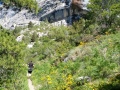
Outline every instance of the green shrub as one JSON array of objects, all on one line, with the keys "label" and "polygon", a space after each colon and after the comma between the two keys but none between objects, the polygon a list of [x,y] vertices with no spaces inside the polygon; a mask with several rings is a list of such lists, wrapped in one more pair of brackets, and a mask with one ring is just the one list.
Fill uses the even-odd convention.
[{"label": "green shrub", "polygon": [[114,76],[111,78],[110,77],[110,81],[108,83],[104,83],[99,85],[98,90],[119,90],[120,88],[120,74],[118,72],[118,74]]},{"label": "green shrub", "polygon": [[29,29],[33,27],[34,25],[31,21],[28,23],[28,27]]},{"label": "green shrub", "polygon": [[3,2],[8,6],[12,5],[13,6],[14,5],[21,9],[24,8],[26,8],[33,12],[35,12],[37,14],[39,10],[37,3],[35,0],[16,0],[18,1],[14,0],[0,0]]},{"label": "green shrub", "polygon": [[26,79],[25,75],[26,77],[25,67],[23,66],[24,62],[24,60],[23,62],[25,53],[24,51],[25,49],[25,44],[23,42],[21,43],[16,42],[15,38],[11,31],[4,30],[0,30],[0,48],[1,46],[0,51],[0,56],[1,54],[0,61],[1,61],[0,66],[0,89],[5,90],[21,89],[29,90],[26,88],[29,88],[25,86],[26,82],[22,82],[25,80],[26,80]]}]

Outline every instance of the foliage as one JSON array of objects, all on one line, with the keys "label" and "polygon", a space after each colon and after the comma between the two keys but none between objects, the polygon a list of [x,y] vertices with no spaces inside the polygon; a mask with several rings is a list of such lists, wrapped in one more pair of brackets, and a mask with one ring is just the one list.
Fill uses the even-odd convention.
[{"label": "foliage", "polygon": [[85,20],[81,18],[79,21],[73,23],[73,27],[71,27],[67,30],[69,30],[69,36],[70,40],[69,40],[72,45],[74,45],[74,43],[76,47],[77,46],[81,40],[82,35],[86,34],[84,33],[85,21]]},{"label": "foliage", "polygon": [[120,73],[116,74],[115,76],[111,77],[108,83],[105,82],[105,83],[99,85],[98,90],[119,90],[120,88]]},{"label": "foliage", "polygon": [[31,42],[35,42],[37,39],[38,35],[34,32],[31,38]]},{"label": "foliage", "polygon": [[[0,67],[0,90],[8,90],[19,89],[23,89],[21,88],[27,89],[26,85],[25,87],[25,82],[22,82],[23,79],[24,81],[25,79],[25,67],[23,66],[24,62],[23,63],[24,57],[23,59],[24,55],[24,50],[25,44],[23,43],[19,43],[15,41],[15,37],[13,35],[11,31],[7,31],[3,29],[4,30],[0,30],[0,37],[1,35],[0,40],[0,62],[1,60]],[[22,81],[21,78],[21,76],[22,77]]]},{"label": "foliage", "polygon": [[[14,89],[27,90],[25,78],[26,68],[22,66],[24,64],[23,59],[26,63],[31,60],[35,63],[35,67],[31,78],[37,90],[41,89],[42,90],[101,90],[107,88],[104,90],[109,90],[110,88],[114,88],[119,87],[119,78],[117,78],[119,75],[114,78],[109,77],[110,75],[114,75],[115,72],[119,72],[120,68],[119,65],[120,59],[119,61],[120,55],[120,42],[119,37],[120,39],[119,24],[120,20],[119,15],[119,8],[120,4],[119,4],[118,0],[110,0],[106,1],[102,0],[90,0],[89,6],[90,10],[86,19],[81,18],[79,21],[73,23],[73,25],[68,27],[62,26],[57,27],[45,22],[44,24],[42,21],[40,26],[35,26],[30,22],[27,29],[25,29],[18,27],[12,32],[10,31],[6,31],[1,28],[0,35],[1,36],[0,41],[0,47],[1,45],[0,51],[1,59],[0,57],[1,62],[0,67],[1,72],[0,85],[0,89],[4,90],[6,89],[12,90]],[[11,0],[20,7],[24,7],[33,10],[34,6],[35,5],[31,5],[31,0],[27,1],[30,2],[26,4],[27,0]],[[22,42],[16,42],[15,39],[21,32],[22,29],[24,37]],[[91,78],[91,82],[83,80],[76,81],[77,77],[87,76]],[[25,44],[28,44],[32,42],[34,43],[33,48],[25,48]],[[11,3],[10,0],[4,0],[5,3]],[[41,36],[38,35],[40,32]]]},{"label": "foliage", "polygon": [[36,0],[0,0],[3,2],[7,5],[9,6],[10,5],[14,5],[20,8],[20,9],[25,8],[30,9],[28,10],[33,11],[37,14],[39,10]]},{"label": "foliage", "polygon": [[[104,86],[100,80],[98,79],[100,79],[105,82],[105,81],[109,75],[110,75],[114,72],[118,72],[119,70],[119,57],[120,48],[119,46],[120,42],[119,37],[120,39],[120,35],[119,31],[114,34],[106,34],[105,36],[101,36],[99,35],[95,37],[94,41],[90,42],[82,42],[82,39],[78,39],[79,44],[75,47],[76,40],[75,42],[76,38],[71,44],[71,39],[77,34],[79,38],[79,35],[88,35],[86,31],[85,32],[84,20],[79,22],[75,22],[79,25],[77,26],[69,27],[60,26],[60,27],[47,26],[43,24],[43,26],[32,27],[29,31],[29,28],[24,30],[27,32],[21,33],[25,35],[24,39],[28,39],[30,41],[24,40],[21,42],[16,42],[14,36],[18,36],[20,32],[17,28],[15,29],[19,31],[6,31],[2,30],[0,34],[1,34],[1,45],[3,45],[0,51],[2,56],[1,61],[1,70],[3,70],[4,75],[3,75],[0,83],[3,90],[8,88],[12,90],[14,87],[18,89],[27,89],[26,84],[27,86],[26,82],[21,83],[21,81],[26,80],[25,75],[26,71],[25,67],[21,67],[23,66],[21,65],[25,63],[21,60],[25,60],[26,63],[31,60],[35,63],[35,67],[31,78],[33,81],[33,83],[37,89],[37,90],[41,89],[42,90],[88,90],[99,89],[99,83],[96,84],[96,81],[100,83],[103,86],[100,86],[100,87]],[[77,78],[82,76],[89,76],[93,82],[92,86],[89,82],[83,81],[76,81],[76,77]],[[25,48],[25,43],[27,44],[31,42],[31,40],[35,43],[33,47],[34,48]],[[41,31],[45,33],[47,32],[47,35],[40,37],[37,36],[37,32]],[[8,69],[12,67],[12,71],[10,72],[4,69]],[[2,80],[5,76],[8,80]],[[14,85],[13,87],[13,84],[16,80],[17,81]],[[17,56],[13,53],[18,53]],[[5,60],[2,60],[4,55]],[[83,84],[78,84],[78,82],[82,83]],[[94,28],[94,25],[90,27]],[[10,74],[10,77],[8,77],[8,74]],[[39,87],[40,84],[43,87]],[[6,67],[8,68],[2,68],[4,67],[2,66]],[[9,65],[7,64],[5,63],[9,63]],[[7,51],[7,54],[3,54],[6,53]],[[7,81],[10,80],[10,84],[9,81]],[[81,25],[80,22],[82,23]],[[10,47],[13,46],[15,47]],[[8,60],[9,62],[6,61]],[[20,68],[17,67],[19,66]]]},{"label": "foliage", "polygon": [[113,32],[116,30],[115,27],[119,26],[118,20],[120,19],[119,17],[118,17],[120,13],[120,8],[119,10],[120,6],[120,2],[117,0],[106,0],[108,1],[100,0],[90,0],[90,5],[89,3],[88,7],[90,10],[90,14],[89,12],[90,17],[87,17],[91,20],[90,22],[94,23],[98,25],[99,25],[101,31],[100,32],[100,33],[104,33],[110,29],[111,29],[112,33]]},{"label": "foliage", "polygon": [[[65,47],[63,44],[60,44],[61,41],[60,39],[56,41],[50,41],[50,39],[51,38],[53,39],[53,37],[48,38],[47,42],[43,40],[41,41],[43,41],[41,45],[43,45],[43,47],[39,45],[39,47],[40,47],[39,51],[37,51],[38,55],[46,55],[43,59],[42,61],[36,61],[36,67],[33,73],[32,78],[35,81],[33,81],[37,88],[38,83],[39,84],[43,86],[38,89],[47,90],[45,89],[54,90],[91,90],[95,89],[97,90],[99,86],[99,84],[95,84],[96,82],[94,83],[95,80],[98,80],[98,82],[102,84],[102,82],[98,79],[102,79],[103,81],[110,75],[115,71],[118,72],[119,70],[119,66],[118,64],[120,55],[119,57],[119,54],[120,50],[119,43],[120,43],[119,39],[120,33],[116,33],[118,34],[113,35],[115,34],[108,35],[101,37],[98,38],[93,42],[83,45],[85,44],[80,44],[79,48],[73,50],[81,50],[81,52],[73,51],[75,52],[71,54],[72,56],[70,57],[72,57],[76,55],[78,56],[73,62],[72,58],[70,59],[69,57],[68,61],[64,61],[65,57],[67,56],[63,55],[66,53],[63,47]],[[85,84],[81,85],[78,84],[75,79],[81,76],[89,76],[93,82],[93,84],[92,85],[87,82]],[[54,47],[54,44],[59,42],[60,43],[56,46]],[[80,53],[84,53],[84,54],[79,57]],[[48,45],[51,49],[49,50],[48,49]],[[58,47],[59,51],[55,48],[56,47]],[[47,49],[47,54],[44,53],[46,53],[45,49]],[[80,83],[83,83],[83,81],[80,81]],[[40,50],[41,48],[42,52],[40,52]],[[49,53],[49,51],[53,52],[51,53]],[[59,53],[59,55],[55,55],[58,53]],[[52,36],[51,34],[49,35]],[[62,40],[63,43],[63,38]],[[106,50],[107,47],[107,52]],[[44,46],[44,50],[43,48]]]},{"label": "foliage", "polygon": [[28,23],[28,28],[32,28],[34,25],[31,21]]}]

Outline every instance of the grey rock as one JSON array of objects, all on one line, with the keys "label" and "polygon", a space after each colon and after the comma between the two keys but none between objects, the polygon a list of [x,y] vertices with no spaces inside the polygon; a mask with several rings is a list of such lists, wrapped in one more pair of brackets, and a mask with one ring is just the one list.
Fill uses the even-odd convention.
[{"label": "grey rock", "polygon": [[83,85],[88,82],[91,82],[91,78],[88,76],[81,76],[77,78],[76,77],[76,81],[75,79],[77,85],[79,85],[77,86]]},{"label": "grey rock", "polygon": [[88,76],[81,76],[77,78],[76,81],[84,81],[85,80],[89,82],[91,81],[91,78]]},{"label": "grey rock", "polygon": [[[42,17],[46,17],[49,18],[54,21],[55,24],[52,25],[59,25],[63,23],[65,25],[67,25],[68,21],[71,23],[73,21],[69,20],[72,18],[69,14],[69,9],[66,8],[69,8],[70,6],[70,4],[72,0],[36,0],[38,4],[38,5],[42,10],[36,15],[33,13],[28,12],[28,10],[22,9],[20,12],[19,8],[14,7],[16,6],[12,7],[11,7],[8,9],[3,6],[4,5],[0,3],[0,26],[1,24],[3,28],[12,29],[13,29],[17,26],[21,26],[23,27],[27,25],[28,25],[28,24],[31,20],[35,25],[39,25],[40,24],[40,20]],[[83,4],[84,9],[86,9],[86,3],[88,3],[88,0],[84,0]],[[66,1],[70,2],[69,3],[67,6]],[[55,17],[51,15],[55,15],[54,14],[56,15]],[[64,9],[66,9],[66,10],[65,12]],[[50,13],[55,13],[53,14]],[[63,21],[66,21],[66,23],[65,22]],[[63,16],[64,14],[64,18]],[[54,19],[55,18],[55,21]],[[56,24],[57,23],[59,24]]]}]

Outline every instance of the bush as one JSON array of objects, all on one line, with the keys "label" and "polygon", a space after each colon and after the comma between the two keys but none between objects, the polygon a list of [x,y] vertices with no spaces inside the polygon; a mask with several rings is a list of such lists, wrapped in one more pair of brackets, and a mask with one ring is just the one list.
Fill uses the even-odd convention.
[{"label": "bush", "polygon": [[36,1],[34,0],[16,0],[18,1],[14,0],[2,0],[0,1],[4,2],[7,6],[14,5],[21,9],[24,8],[26,8],[33,12],[38,13],[39,9]]},{"label": "bush", "polygon": [[28,28],[32,28],[34,25],[31,21],[28,23]]},{"label": "bush", "polygon": [[120,90],[120,73],[118,73],[118,74],[114,76],[111,78],[110,79],[108,83],[104,83],[99,85],[98,90]]},{"label": "bush", "polygon": [[25,71],[25,67],[23,66],[24,62],[23,60],[24,60],[25,51],[24,53],[25,45],[24,43],[19,43],[15,41],[15,38],[11,31],[4,30],[0,30],[0,37],[1,35],[0,42],[1,40],[0,45],[0,56],[1,54],[0,61],[1,61],[0,66],[0,90],[2,89],[3,90],[8,90],[19,89],[17,90],[21,89],[20,90],[22,89],[27,90],[27,87],[25,86],[26,82],[21,82],[23,81],[27,78],[25,78],[26,74]]}]

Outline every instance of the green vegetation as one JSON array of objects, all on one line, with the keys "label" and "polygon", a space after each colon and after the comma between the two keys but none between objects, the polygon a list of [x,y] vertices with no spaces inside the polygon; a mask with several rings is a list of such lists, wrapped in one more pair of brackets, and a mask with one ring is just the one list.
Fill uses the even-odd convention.
[{"label": "green vegetation", "polygon": [[[15,38],[12,33],[6,30],[0,29],[0,90],[13,90],[15,89],[20,90],[22,89],[27,90],[27,85],[26,87],[27,82],[26,75],[26,70],[24,64],[25,64],[24,61],[24,57],[25,51],[24,53],[25,45],[24,43],[19,43],[15,41]],[[23,82],[24,81],[26,82]]]},{"label": "green vegetation", "polygon": [[30,10],[31,11],[36,13],[37,14],[39,10],[36,0],[0,0],[6,4],[6,6],[14,6],[14,5],[20,8],[20,9],[25,8]]},{"label": "green vegetation", "polygon": [[[60,43],[56,46],[54,47],[51,41],[50,45],[47,41],[47,47],[46,44],[41,44],[44,45],[43,47],[39,45],[37,48],[35,45],[35,49],[36,47],[38,51],[37,53],[39,54],[35,57],[38,57],[39,55],[41,61],[36,61],[36,66],[32,76],[33,81],[36,86],[40,84],[43,87],[39,90],[93,90],[94,88],[99,89],[97,86],[99,86],[99,83],[103,82],[106,83],[110,79],[108,78],[110,75],[114,75],[117,71],[119,74],[119,64],[120,52],[120,48],[119,46],[120,42],[119,37],[120,39],[120,33],[116,33],[118,34],[112,34],[104,36],[101,36],[93,41],[93,42],[82,44],[81,44],[77,47],[72,49],[68,54],[67,56],[69,57],[68,61],[66,62],[63,61],[66,53],[67,52],[65,48],[66,48],[70,46],[70,45],[66,43],[67,45],[67,47],[62,43]],[[76,81],[75,82],[76,78],[80,77],[81,76],[89,76],[92,80],[92,85],[91,83],[87,83],[84,85],[78,85]],[[44,51],[40,53],[40,50]],[[60,48],[59,49],[59,50],[54,48]],[[51,51],[51,53],[48,52]],[[81,82],[83,81],[78,81]],[[105,89],[108,90],[110,89]]]},{"label": "green vegetation", "polygon": [[100,33],[105,33],[106,31],[110,32],[114,32],[114,30],[118,27],[120,20],[120,16],[119,18],[120,14],[120,8],[119,10],[120,6],[120,2],[117,0],[106,0],[108,1],[100,0],[90,0],[91,5],[90,3],[88,6],[88,7],[91,11],[88,17],[89,18],[93,20],[89,21],[96,24],[100,27],[98,28]]},{"label": "green vegetation", "polygon": [[[118,8],[120,3],[117,2],[117,0],[109,0],[106,6],[102,0],[89,0],[92,2],[88,7],[92,10],[86,15],[87,19],[81,19],[73,24],[73,25],[68,27],[62,26],[57,27],[45,22],[41,22],[40,26],[34,26],[31,21],[27,28],[16,27],[13,31],[4,30],[1,26],[0,33],[0,61],[1,59],[0,68],[0,90],[28,90],[26,72],[27,74],[27,69],[25,64],[32,60],[34,62],[35,66],[31,79],[36,89],[37,90],[120,90],[120,32],[120,19],[119,15],[120,13]],[[22,33],[23,37],[21,42],[16,42],[16,38]],[[89,80],[83,80],[77,79],[84,76],[89,77]],[[27,45],[30,43],[34,43],[33,48],[28,48]],[[109,11],[110,13],[106,12]],[[113,20],[110,19],[113,18]]]}]

